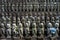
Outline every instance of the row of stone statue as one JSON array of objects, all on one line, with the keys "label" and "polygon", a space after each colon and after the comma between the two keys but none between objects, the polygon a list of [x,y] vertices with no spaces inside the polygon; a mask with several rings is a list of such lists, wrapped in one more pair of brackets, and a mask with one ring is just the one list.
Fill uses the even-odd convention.
[{"label": "row of stone statue", "polygon": [[[28,36],[28,34],[30,34],[32,32],[32,34],[30,35],[31,36],[31,35],[38,35],[39,36],[39,35],[44,35],[44,31],[46,30],[48,34],[47,35],[49,34],[50,35],[50,34],[54,34],[54,35],[57,34],[58,35],[59,32],[59,23],[55,23],[55,25],[53,26],[52,23],[48,22],[46,23],[46,26],[44,24],[43,22],[42,23],[37,23],[34,21],[31,24],[30,22],[22,23],[20,22],[18,23],[18,25],[16,25],[16,23],[12,23],[12,25],[10,23],[5,24],[1,23],[1,29],[3,34],[5,34],[5,31],[6,31],[7,35],[11,35],[11,30],[14,34],[13,35],[17,35],[18,34],[20,35],[20,34],[23,35],[23,34],[25,35]],[[48,27],[46,28],[46,27]],[[38,35],[38,34],[40,34]]]},{"label": "row of stone statue", "polygon": [[14,12],[19,12],[23,11],[26,12],[26,11],[30,12],[35,11],[33,12],[44,11],[50,11],[53,12],[51,11],[55,12],[60,11],[58,8],[57,10],[57,5],[55,6],[50,6],[46,5],[48,6],[41,5],[43,6],[39,5],[35,5],[31,4],[32,5],[27,4],[29,5],[24,5],[20,4],[18,5],[11,4],[7,5],[2,5],[1,7],[1,11],[6,12],[6,11],[9,12],[13,11]]},{"label": "row of stone statue", "polygon": [[[41,16],[40,13],[37,14],[37,13],[31,14],[31,13],[28,15],[28,13],[24,14],[21,13],[21,16],[20,13],[19,14],[17,13],[17,14],[12,13],[12,14],[7,13],[5,14],[3,13],[1,14],[1,18],[0,19],[2,20],[0,21],[1,29],[0,30],[3,30],[1,31],[1,35],[10,36],[13,34],[13,36],[43,36],[47,34],[47,35],[49,35],[49,36],[58,36],[58,33],[59,33],[59,16],[57,16],[57,13],[54,13],[54,15],[51,14],[50,15],[47,12],[46,15],[44,13],[41,13]],[[45,31],[46,31],[46,34],[45,34]],[[39,14],[39,15],[38,14]],[[38,16],[37,15],[38,15]]]},{"label": "row of stone statue", "polygon": [[17,24],[20,20],[21,22],[26,21],[24,22],[29,21],[33,22],[31,21],[42,22],[46,23],[44,22],[49,21],[53,23],[58,22],[59,22],[60,13],[54,13],[56,12],[52,13],[45,13],[43,12],[39,13],[41,12],[35,13],[36,12],[30,13],[32,12],[28,13],[23,13],[25,12],[21,13],[4,13],[6,14],[2,13],[1,15],[1,19],[2,23],[4,20],[5,22],[8,21],[13,21],[14,23],[14,20]]}]

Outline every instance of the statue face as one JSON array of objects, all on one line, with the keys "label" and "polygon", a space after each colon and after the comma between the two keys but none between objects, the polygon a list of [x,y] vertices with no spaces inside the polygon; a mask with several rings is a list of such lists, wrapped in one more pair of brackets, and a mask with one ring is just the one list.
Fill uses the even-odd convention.
[{"label": "statue face", "polygon": [[52,12],[48,13],[51,15],[52,15]]},{"label": "statue face", "polygon": [[13,25],[13,28],[17,27],[16,26],[15,22]]},{"label": "statue face", "polygon": [[22,23],[19,23],[19,27],[22,28],[23,27]]},{"label": "statue face", "polygon": [[59,20],[59,17],[56,17],[56,20]]},{"label": "statue face", "polygon": [[41,14],[39,13],[36,15],[41,16]]},{"label": "statue face", "polygon": [[47,20],[50,20],[49,16],[48,18],[47,16]]},{"label": "statue face", "polygon": [[16,17],[13,17],[13,20],[16,20]]},{"label": "statue face", "polygon": [[5,24],[1,23],[1,26],[4,27],[4,25]]},{"label": "statue face", "polygon": [[40,17],[37,17],[37,20],[40,21]]},{"label": "statue face", "polygon": [[56,18],[52,17],[52,21],[53,20]]},{"label": "statue face", "polygon": [[44,16],[44,12],[42,12],[41,15]]},{"label": "statue face", "polygon": [[28,13],[26,13],[25,16],[28,16]]},{"label": "statue face", "polygon": [[8,25],[6,26],[10,28],[12,26],[10,24],[6,24]]},{"label": "statue face", "polygon": [[42,22],[40,25],[40,28],[43,28],[44,26],[44,24]]},{"label": "statue face", "polygon": [[55,27],[59,27],[59,23],[55,23]]},{"label": "statue face", "polygon": [[45,20],[45,16],[41,16],[42,20]]},{"label": "statue face", "polygon": [[50,23],[47,24],[48,27],[52,27],[52,24]]},{"label": "statue face", "polygon": [[19,22],[20,20],[20,18],[18,17]]},{"label": "statue face", "polygon": [[36,23],[34,21],[32,25],[34,27],[36,27]]}]

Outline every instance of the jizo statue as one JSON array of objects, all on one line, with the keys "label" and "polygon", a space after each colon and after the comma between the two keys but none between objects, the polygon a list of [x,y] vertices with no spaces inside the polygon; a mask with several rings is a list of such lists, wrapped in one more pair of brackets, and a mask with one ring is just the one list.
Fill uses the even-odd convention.
[{"label": "jizo statue", "polygon": [[49,26],[47,26],[48,34],[51,38],[52,37],[56,36],[57,32],[57,28],[55,27],[50,23],[46,24]]},{"label": "jizo statue", "polygon": [[13,31],[16,36],[18,33],[18,28],[16,24],[14,22],[13,27]]},{"label": "jizo statue", "polygon": [[35,21],[33,21],[32,26],[32,32],[35,37],[37,33],[37,30],[36,26],[37,26]]},{"label": "jizo statue", "polygon": [[4,25],[4,23],[1,23],[1,28],[5,28]]},{"label": "jizo statue", "polygon": [[59,23],[59,17],[57,16],[55,21],[58,23]]},{"label": "jizo statue", "polygon": [[37,30],[39,35],[37,36],[42,36],[44,33],[44,24],[43,23],[39,23],[38,27],[37,25]]},{"label": "jizo statue", "polygon": [[3,36],[5,36],[5,28],[1,28],[2,37]]},{"label": "jizo statue", "polygon": [[54,27],[56,28],[58,34],[59,32],[59,23],[55,23]]},{"label": "jizo statue", "polygon": [[23,24],[20,22],[19,21],[18,28],[20,37],[24,36],[23,35]]},{"label": "jizo statue", "polygon": [[44,23],[40,23],[41,34],[44,34]]},{"label": "jizo statue", "polygon": [[7,23],[6,27],[7,25],[7,36],[11,36],[11,24]]},{"label": "jizo statue", "polygon": [[25,23],[25,27],[24,28],[26,37],[27,35],[28,37],[30,32],[29,28],[29,24],[27,23]]},{"label": "jizo statue", "polygon": [[1,23],[0,32],[1,32],[0,35],[3,36],[4,36],[5,32],[5,30],[4,23]]}]

